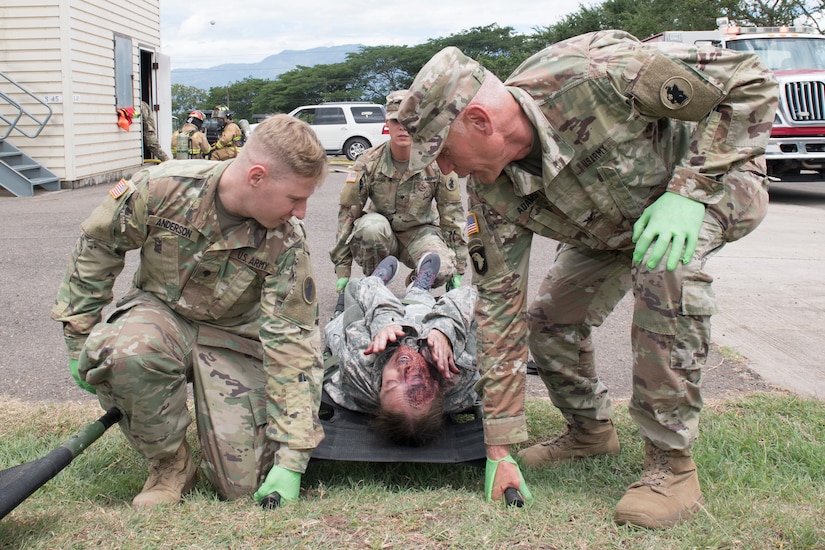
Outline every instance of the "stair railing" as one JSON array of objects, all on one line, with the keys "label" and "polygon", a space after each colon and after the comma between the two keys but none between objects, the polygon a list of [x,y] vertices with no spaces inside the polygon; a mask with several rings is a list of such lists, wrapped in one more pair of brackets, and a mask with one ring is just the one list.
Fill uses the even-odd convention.
[{"label": "stair railing", "polygon": [[[52,115],[52,110],[48,103],[33,94],[0,71],[0,76],[13,86],[46,108],[47,112],[44,118],[39,118],[6,94],[0,91],[0,99],[4,100],[17,110],[16,115],[11,115],[7,116],[0,113],[0,120],[8,125],[7,129],[0,137],[0,141],[5,140],[14,129],[29,138],[34,138],[39,135]],[[32,121],[37,125],[36,130],[32,133],[20,128],[17,123],[24,117]]]}]

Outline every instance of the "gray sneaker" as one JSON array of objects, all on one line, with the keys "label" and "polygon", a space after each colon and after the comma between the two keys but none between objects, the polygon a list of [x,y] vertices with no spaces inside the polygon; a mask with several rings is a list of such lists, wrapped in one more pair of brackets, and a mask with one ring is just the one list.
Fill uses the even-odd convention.
[{"label": "gray sneaker", "polygon": [[388,256],[382,260],[374,270],[371,275],[380,278],[386,286],[391,282],[397,273],[398,265],[397,259],[393,256]]},{"label": "gray sneaker", "polygon": [[416,275],[412,287],[428,291],[432,286],[439,272],[441,263],[440,256],[435,252],[429,252],[422,257],[419,262],[416,271]]}]

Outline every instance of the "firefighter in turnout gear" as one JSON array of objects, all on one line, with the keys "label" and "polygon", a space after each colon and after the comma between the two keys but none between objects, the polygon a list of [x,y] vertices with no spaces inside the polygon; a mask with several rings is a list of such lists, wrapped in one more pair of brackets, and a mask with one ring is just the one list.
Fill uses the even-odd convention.
[{"label": "firefighter in turnout gear", "polygon": [[201,129],[205,116],[200,110],[194,110],[189,115],[181,129],[173,134],[171,148],[174,159],[203,159],[208,153],[210,149],[209,143]]},{"label": "firefighter in turnout gear", "polygon": [[220,105],[213,110],[212,117],[217,119],[218,123],[219,138],[212,146],[210,159],[214,160],[226,160],[236,157],[243,143],[243,134],[239,126],[232,121],[233,114],[226,106]]}]

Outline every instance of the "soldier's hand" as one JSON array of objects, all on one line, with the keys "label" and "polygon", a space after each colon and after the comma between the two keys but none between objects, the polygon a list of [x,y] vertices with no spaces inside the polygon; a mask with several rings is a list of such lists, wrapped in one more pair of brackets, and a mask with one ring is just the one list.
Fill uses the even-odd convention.
[{"label": "soldier's hand", "polygon": [[385,350],[389,342],[395,343],[401,337],[405,335],[402,325],[393,324],[385,327],[376,334],[370,344],[364,352],[364,355],[369,355],[375,353],[379,353]]},{"label": "soldier's hand", "polygon": [[277,507],[281,501],[291,502],[298,500],[302,474],[277,466],[273,466],[260,487],[254,494],[254,499],[266,508]]},{"label": "soldier's hand", "polygon": [[487,458],[485,473],[485,493],[487,501],[497,500],[502,499],[509,488],[517,488],[524,500],[529,501],[533,500],[532,494],[526,484],[516,461],[508,453],[504,458],[496,460]]},{"label": "soldier's hand", "polygon": [[344,290],[349,281],[349,277],[338,277],[336,283],[336,293],[342,293]]},{"label": "soldier's hand", "polygon": [[431,357],[437,368],[444,378],[448,380],[452,379],[453,374],[458,374],[460,371],[455,364],[452,346],[447,337],[442,332],[437,329],[432,329],[427,335],[426,341]]},{"label": "soldier's hand", "polygon": [[96,389],[85,381],[80,378],[77,359],[69,359],[69,366],[70,372],[77,385],[81,388],[93,394],[96,394]]},{"label": "soldier's hand", "polygon": [[632,240],[636,245],[633,255],[633,263],[641,264],[653,243],[646,265],[648,269],[654,269],[665,255],[670,246],[670,251],[666,264],[667,270],[673,271],[681,260],[684,265],[690,261],[698,243],[698,238],[705,212],[704,204],[671,192],[666,192],[644,210],[641,216],[634,225]]}]

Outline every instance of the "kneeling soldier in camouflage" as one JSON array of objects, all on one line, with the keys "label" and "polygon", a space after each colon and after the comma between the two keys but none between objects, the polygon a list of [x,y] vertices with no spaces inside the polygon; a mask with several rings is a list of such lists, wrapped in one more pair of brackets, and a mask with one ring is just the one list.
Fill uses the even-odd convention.
[{"label": "kneeling soldier in camouflage", "polygon": [[[119,425],[133,447],[150,461],[149,478],[132,505],[137,508],[177,502],[195,485],[197,471],[185,436],[190,419],[187,403],[188,382],[192,382],[204,473],[223,498],[234,499],[251,494],[264,503],[296,499],[311,452],[324,437],[317,417],[323,372],[317,314],[316,287],[302,221],[308,199],[324,180],[327,170],[325,151],[308,125],[284,114],[265,120],[237,158],[219,163],[202,160],[171,161],[138,172],[129,180],[122,180],[82,225],[82,230],[57,297],[52,317],[63,324],[72,375],[80,386],[96,394],[104,410],[116,405],[125,415]],[[140,260],[131,288],[104,322],[100,312],[112,300],[115,277],[122,271],[127,251],[140,249]]]}]

